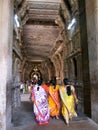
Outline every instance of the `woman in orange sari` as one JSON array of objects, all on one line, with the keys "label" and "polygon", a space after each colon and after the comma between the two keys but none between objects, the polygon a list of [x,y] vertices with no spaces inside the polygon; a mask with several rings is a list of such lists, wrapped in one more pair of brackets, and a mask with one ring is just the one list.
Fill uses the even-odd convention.
[{"label": "woman in orange sari", "polygon": [[56,85],[56,81],[55,80],[51,80],[50,82],[49,91],[49,96],[48,100],[49,98],[49,103],[50,115],[53,119],[54,116],[56,119],[59,119],[60,105],[59,91],[59,85]]}]

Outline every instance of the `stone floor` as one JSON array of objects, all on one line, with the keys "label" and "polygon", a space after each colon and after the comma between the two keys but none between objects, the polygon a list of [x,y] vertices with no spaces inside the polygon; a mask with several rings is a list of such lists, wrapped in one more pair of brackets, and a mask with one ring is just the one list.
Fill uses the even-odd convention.
[{"label": "stone floor", "polygon": [[41,126],[36,123],[34,119],[34,116],[32,110],[32,102],[30,102],[29,97],[29,95],[27,94],[23,95],[21,95],[21,101],[22,99],[21,108],[15,111],[14,116],[13,123],[14,121],[14,126],[13,130],[66,130],[64,129],[69,130],[98,130],[98,125],[90,119],[84,116],[79,117],[72,119],[74,120],[70,122],[70,126],[68,128],[62,119],[57,120],[55,119],[50,119],[49,123],[47,125],[43,125]]}]

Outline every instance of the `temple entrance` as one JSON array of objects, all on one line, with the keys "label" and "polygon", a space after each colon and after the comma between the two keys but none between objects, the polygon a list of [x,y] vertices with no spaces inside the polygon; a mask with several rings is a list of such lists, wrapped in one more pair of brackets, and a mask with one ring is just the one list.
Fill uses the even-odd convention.
[{"label": "temple entrance", "polygon": [[35,66],[31,72],[30,75],[31,81],[35,78],[37,80],[41,77],[42,77],[40,70],[39,71],[38,67]]}]

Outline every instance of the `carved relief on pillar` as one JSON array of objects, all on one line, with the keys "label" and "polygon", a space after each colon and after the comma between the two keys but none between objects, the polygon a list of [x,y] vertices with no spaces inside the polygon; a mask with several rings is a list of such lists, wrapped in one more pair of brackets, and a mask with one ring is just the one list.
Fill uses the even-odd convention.
[{"label": "carved relief on pillar", "polygon": [[63,52],[64,52],[65,47],[64,46],[63,37],[62,39],[62,34],[60,33],[56,40],[55,45],[51,51],[51,55],[50,58],[53,63],[55,67],[56,76],[59,83],[61,83],[61,81],[64,76],[63,77],[61,73],[63,69],[63,68],[61,67],[65,65],[61,65],[65,63],[61,63],[63,62],[61,61],[65,59],[62,59],[64,55],[62,57],[60,53]]},{"label": "carved relief on pillar", "polygon": [[48,72],[48,76],[47,81],[50,80],[51,80],[52,76],[53,78],[55,74],[54,72],[54,68],[53,63],[52,65],[50,60],[47,60],[46,63],[46,67]]},{"label": "carved relief on pillar", "polygon": [[14,52],[13,53],[13,67],[12,65],[13,71],[12,72],[13,78],[13,82],[12,95],[12,104],[13,116],[14,114],[14,110],[18,107],[20,106],[20,85],[21,77],[20,76],[21,62],[20,60]]},{"label": "carved relief on pillar", "polygon": [[55,19],[55,23],[59,26],[61,30],[63,30],[65,25],[64,24],[60,15]]},{"label": "carved relief on pillar", "polygon": [[28,14],[29,6],[27,1],[26,0],[22,3],[21,8],[20,7],[17,11],[17,15],[20,17],[21,21],[21,25],[23,26],[27,21],[29,19]]},{"label": "carved relief on pillar", "polygon": [[56,74],[55,75],[56,71],[55,73],[55,67],[51,59],[47,59],[46,61],[48,70],[49,77],[48,75],[48,80],[51,80],[53,76],[54,78]]},{"label": "carved relief on pillar", "polygon": [[22,19],[24,17],[26,12],[29,10],[29,6],[27,1],[25,0],[24,0],[19,8],[18,7],[17,13],[20,17],[21,16]]},{"label": "carved relief on pillar", "polygon": [[22,28],[24,24],[25,24],[28,19],[28,13],[27,13],[29,8],[28,3],[26,0],[21,0],[23,1],[15,1],[14,4],[14,33],[15,31],[14,35],[16,35],[16,39],[19,40],[21,46],[21,38]]},{"label": "carved relief on pillar", "polygon": [[14,83],[20,83],[20,71],[21,61],[17,58],[15,58],[13,65],[13,74],[14,80],[13,78]]},{"label": "carved relief on pillar", "polygon": [[14,0],[14,4],[17,5],[18,5],[24,0]]},{"label": "carved relief on pillar", "polygon": [[70,4],[72,8],[72,10],[73,12],[78,11],[78,4],[77,0],[69,0]]},{"label": "carved relief on pillar", "polygon": [[55,56],[51,57],[51,61],[53,62],[55,69],[55,73],[56,75],[55,76],[57,80],[58,83],[61,83],[60,70],[60,62],[56,54]]},{"label": "carved relief on pillar", "polygon": [[57,54],[60,62],[60,73],[61,81],[63,81],[65,75],[64,74],[64,60],[65,60],[63,56],[63,51],[61,51],[61,52]]}]

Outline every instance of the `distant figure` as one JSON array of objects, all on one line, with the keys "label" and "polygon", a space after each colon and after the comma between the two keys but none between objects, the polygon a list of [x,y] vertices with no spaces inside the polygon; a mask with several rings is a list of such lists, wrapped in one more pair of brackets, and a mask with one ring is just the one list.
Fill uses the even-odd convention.
[{"label": "distant figure", "polygon": [[23,93],[24,85],[23,81],[22,83],[21,81],[20,88],[20,92]]},{"label": "distant figure", "polygon": [[77,113],[75,111],[75,103],[78,104],[78,100],[76,95],[74,86],[68,84],[68,79],[65,78],[63,81],[64,85],[59,88],[61,89],[59,89],[62,102],[62,114],[64,118],[64,119],[66,122],[67,126],[69,126],[69,120],[73,120],[72,119],[73,116],[77,117]]},{"label": "distant figure", "polygon": [[50,81],[49,92],[49,106],[50,112],[50,116],[53,118],[59,119],[60,109],[60,103],[59,90],[59,85],[56,85],[56,79],[55,81],[54,79]]},{"label": "distant figure", "polygon": [[23,91],[24,95],[26,92],[26,82],[24,82],[24,86]]},{"label": "distant figure", "polygon": [[29,99],[32,100],[33,97],[32,94],[33,87],[37,84],[37,80],[34,78],[33,78],[30,88],[30,95]]},{"label": "distant figure", "polygon": [[47,88],[49,88],[44,85],[43,87],[42,80],[38,80],[37,84],[33,86],[32,91],[32,100],[34,103],[34,113],[36,120],[39,125],[46,124],[49,122],[50,113],[49,110],[48,105],[47,90],[48,92]]}]

